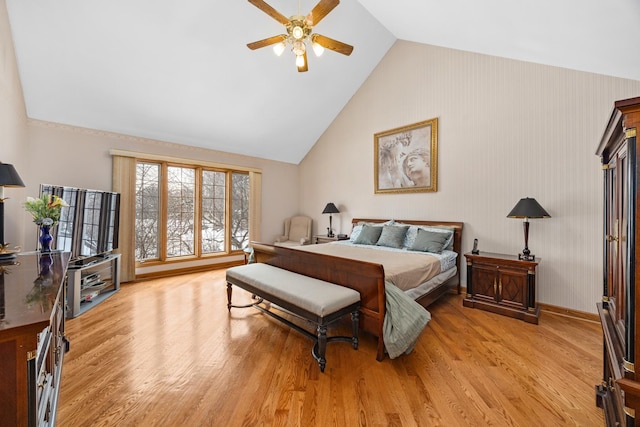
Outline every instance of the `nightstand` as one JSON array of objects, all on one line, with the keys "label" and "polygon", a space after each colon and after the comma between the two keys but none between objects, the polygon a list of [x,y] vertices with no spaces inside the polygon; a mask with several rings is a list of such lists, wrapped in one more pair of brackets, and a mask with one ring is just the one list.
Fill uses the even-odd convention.
[{"label": "nightstand", "polygon": [[465,307],[476,308],[519,319],[531,323],[538,324],[540,309],[536,303],[536,271],[539,260],[531,261],[519,260],[517,255],[511,255],[483,252],[479,254],[465,253],[467,264],[467,294],[463,301]]},{"label": "nightstand", "polygon": [[347,236],[343,238],[340,238],[336,235],[329,237],[326,235],[317,235],[315,236],[314,237],[314,243],[316,244],[327,243],[340,240],[347,240],[350,238]]}]

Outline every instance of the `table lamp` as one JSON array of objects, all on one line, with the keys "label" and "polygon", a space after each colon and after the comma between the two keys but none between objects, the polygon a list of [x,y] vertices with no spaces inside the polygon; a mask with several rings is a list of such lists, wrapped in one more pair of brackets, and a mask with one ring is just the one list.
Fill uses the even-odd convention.
[{"label": "table lamp", "polygon": [[330,216],[330,225],[328,229],[327,237],[332,237],[334,236],[332,226],[332,214],[335,213],[339,213],[339,211],[335,205],[334,203],[328,203],[325,207],[322,213],[327,215],[327,212]]},{"label": "table lamp", "polygon": [[[7,244],[4,239],[4,202],[6,199],[4,196],[4,187],[26,187],[15,169],[13,165],[0,162],[0,257],[4,251],[5,252]],[[16,254],[8,254],[14,256]]]},{"label": "table lamp", "polygon": [[529,261],[535,260],[535,255],[531,255],[528,247],[529,219],[532,218],[549,218],[551,217],[534,198],[530,198],[522,198],[515,206],[507,216],[509,218],[524,218],[523,226],[524,230],[525,247],[518,257],[519,259]]}]

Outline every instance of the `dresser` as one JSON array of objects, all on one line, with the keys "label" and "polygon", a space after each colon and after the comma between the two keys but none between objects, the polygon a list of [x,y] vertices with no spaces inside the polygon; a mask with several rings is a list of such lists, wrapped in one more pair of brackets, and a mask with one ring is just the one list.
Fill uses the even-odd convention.
[{"label": "dresser", "polygon": [[65,312],[65,280],[69,257],[68,252],[39,253],[20,253],[13,259],[0,261],[0,426],[29,426],[54,425],[59,391],[63,357],[69,346],[64,332]]},{"label": "dresser", "polygon": [[635,362],[640,354],[640,340],[636,337],[640,327],[640,269],[640,251],[636,250],[636,238],[640,239],[638,180],[640,176],[636,138],[637,130],[640,125],[640,97],[616,102],[596,153],[601,159],[603,174],[604,205],[603,220],[603,277],[602,300],[597,306],[603,332],[603,373],[601,383],[596,385],[596,402],[604,411],[607,426],[640,426],[640,380],[635,373]]}]

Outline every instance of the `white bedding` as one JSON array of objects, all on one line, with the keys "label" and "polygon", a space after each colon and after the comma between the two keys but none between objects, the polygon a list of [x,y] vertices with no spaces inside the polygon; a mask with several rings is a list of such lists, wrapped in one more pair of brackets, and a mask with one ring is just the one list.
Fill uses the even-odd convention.
[{"label": "white bedding", "polygon": [[440,261],[441,267],[440,271],[443,272],[452,268],[456,267],[457,252],[449,250],[445,250],[440,254],[428,252],[411,251],[407,249],[401,249],[383,246],[379,246],[355,244],[350,240],[343,240],[329,243],[327,244],[336,245],[344,245],[356,247],[374,248],[374,249],[394,252],[418,254],[435,257]]},{"label": "white bedding", "polygon": [[[416,299],[425,294],[457,273],[456,259],[458,253],[446,250],[440,254],[427,252],[414,251],[383,246],[356,244],[346,240],[317,245],[309,245],[296,248],[306,251],[372,262],[382,264],[384,268],[386,281],[395,285],[412,298]],[[391,252],[395,256],[390,256]]]},{"label": "white bedding", "polygon": [[406,295],[415,300],[424,295],[436,287],[457,274],[457,267],[455,265],[447,270],[440,273],[440,274],[424,283],[412,289],[405,291]]}]

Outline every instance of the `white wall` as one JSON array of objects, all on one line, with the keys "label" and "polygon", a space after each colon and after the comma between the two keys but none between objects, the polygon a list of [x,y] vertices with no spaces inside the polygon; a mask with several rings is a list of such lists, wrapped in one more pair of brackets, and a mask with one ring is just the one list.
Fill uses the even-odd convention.
[{"label": "white wall", "polygon": [[[505,217],[521,197],[534,197],[551,214],[551,219],[531,221],[529,247],[541,260],[538,278],[538,302],[593,313],[601,294],[602,262],[602,174],[595,151],[614,101],[640,95],[640,82],[407,42],[398,41],[301,163],[301,209],[314,217],[322,234],[329,220],[320,213],[328,200],[336,203],[342,213],[334,216],[334,228],[348,234],[352,217],[449,220],[464,222],[463,251],[471,251],[473,238],[478,238],[480,251],[516,254],[524,248],[522,221]],[[434,193],[400,194],[373,194],[373,134],[435,117],[439,119],[438,191]]]}]

